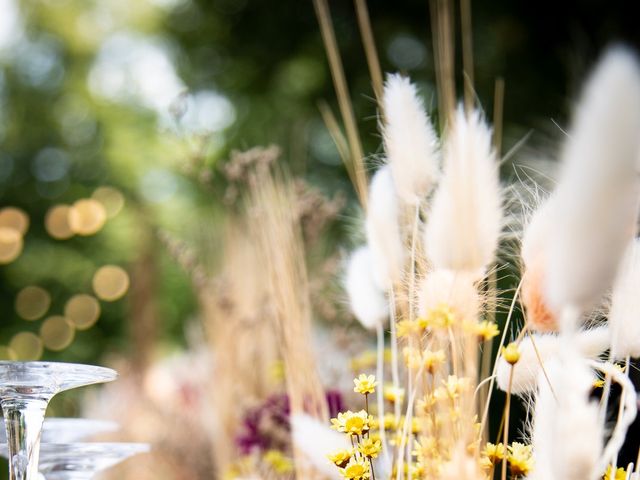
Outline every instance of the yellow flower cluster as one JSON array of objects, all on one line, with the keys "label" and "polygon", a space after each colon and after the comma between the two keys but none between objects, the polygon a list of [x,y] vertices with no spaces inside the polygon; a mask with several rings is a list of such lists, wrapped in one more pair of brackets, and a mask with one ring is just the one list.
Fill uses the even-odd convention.
[{"label": "yellow flower cluster", "polygon": [[532,451],[532,446],[518,442],[514,442],[506,448],[502,443],[495,444],[487,443],[481,454],[481,464],[489,471],[504,459],[508,462],[510,471],[512,476],[518,477],[527,475],[533,468]]},{"label": "yellow flower cluster", "polygon": [[292,460],[285,456],[282,452],[278,450],[273,449],[266,452],[263,457],[264,462],[272,468],[276,473],[281,474],[285,474],[289,473],[293,471],[293,464]]},{"label": "yellow flower cluster", "polygon": [[[372,460],[378,457],[382,449],[382,444],[380,439],[371,435],[371,429],[379,426],[380,420],[372,417],[366,409],[355,412],[349,411],[338,413],[337,418],[331,419],[333,429],[347,434],[353,446],[353,449],[342,449],[328,455],[328,459],[338,468],[341,476],[346,480],[367,480],[373,476],[373,465]],[[354,392],[365,395],[365,401],[369,394],[374,393],[377,382],[373,375],[360,374],[354,381]],[[382,421],[386,423],[386,418]]]},{"label": "yellow flower cluster", "polygon": [[627,477],[627,473],[625,469],[621,468],[617,468],[614,473],[613,469],[613,465],[609,465],[603,477],[603,480],[625,480]]}]

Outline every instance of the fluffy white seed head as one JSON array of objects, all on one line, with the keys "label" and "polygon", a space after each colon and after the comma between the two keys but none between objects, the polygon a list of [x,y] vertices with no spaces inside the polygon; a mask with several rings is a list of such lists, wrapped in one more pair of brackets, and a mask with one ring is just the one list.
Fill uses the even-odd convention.
[{"label": "fluffy white seed head", "polygon": [[491,143],[491,132],[477,111],[467,115],[460,109],[445,147],[445,161],[443,175],[433,200],[425,232],[425,252],[435,268],[472,272],[478,277],[483,277],[487,268],[494,260],[500,234],[502,217],[498,164]]},{"label": "fluffy white seed head", "polygon": [[600,63],[588,82],[576,111],[563,152],[563,168],[554,197],[554,207],[551,214],[554,227],[548,232],[545,289],[551,308],[558,312],[569,305],[583,311],[596,304],[611,284],[625,247],[634,235],[640,189],[638,162],[640,151],[640,69],[633,55],[621,48],[609,52]]},{"label": "fluffy white seed head", "polygon": [[398,203],[390,166],[384,165],[373,176],[370,183],[366,221],[366,230],[367,242],[370,248],[373,259],[373,269],[376,281],[379,287],[386,291],[400,280],[403,272],[405,257],[405,251],[400,228]]},{"label": "fluffy white seed head", "polygon": [[422,281],[419,292],[418,305],[418,315],[422,317],[428,317],[431,312],[443,306],[450,307],[456,317],[456,321],[465,322],[463,321],[475,322],[480,308],[480,298],[474,283],[474,278],[467,274],[444,270],[434,270]]},{"label": "fluffy white seed head", "polygon": [[397,74],[388,76],[385,84],[383,97],[384,113],[384,122],[382,128],[385,149],[398,195],[405,202],[412,205],[420,203],[429,193],[438,175],[438,142],[433,128],[426,114],[423,102],[419,96],[416,88],[408,78]]},{"label": "fluffy white seed head", "polygon": [[533,446],[535,470],[529,478],[539,480],[595,480],[599,475],[597,464],[602,453],[604,433],[599,417],[598,403],[589,401],[589,394],[594,378],[586,364],[577,353],[564,350],[561,356],[547,362],[546,367],[547,378],[540,374],[538,395],[536,399],[533,424]]},{"label": "fluffy white seed head", "polygon": [[373,263],[373,257],[368,247],[364,246],[354,250],[349,259],[344,282],[351,310],[364,328],[373,329],[380,323],[385,321],[389,314],[389,307],[384,293],[376,284],[374,280]]},{"label": "fluffy white seed head", "polygon": [[337,469],[327,458],[328,455],[338,450],[351,448],[345,436],[331,429],[323,423],[306,414],[295,414],[291,416],[292,438],[294,446],[302,452],[308,461],[318,470],[329,478],[337,480],[341,478]]},{"label": "fluffy white seed head", "polygon": [[634,240],[629,246],[621,264],[614,286],[611,299],[611,306],[609,314],[609,323],[611,331],[611,344],[612,354],[616,357],[640,357],[640,240]]},{"label": "fluffy white seed head", "polygon": [[[511,388],[511,393],[519,395],[528,394],[535,391],[542,371],[542,366],[555,357],[562,347],[560,338],[554,334],[534,334],[530,336],[528,334],[519,344],[520,359],[513,367],[513,376]],[[602,326],[580,332],[574,337],[576,348],[584,357],[594,359],[601,355],[609,346],[609,331],[607,327]],[[496,373],[496,381],[499,388],[504,391],[508,390],[511,365],[502,358],[499,358]]]}]

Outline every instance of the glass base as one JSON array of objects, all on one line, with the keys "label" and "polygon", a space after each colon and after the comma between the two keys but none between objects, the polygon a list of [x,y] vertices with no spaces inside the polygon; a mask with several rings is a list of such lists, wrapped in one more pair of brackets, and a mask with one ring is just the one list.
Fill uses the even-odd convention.
[{"label": "glass base", "polygon": [[150,448],[149,444],[137,443],[84,443],[62,444],[46,444],[41,444],[39,472],[48,480],[77,480],[93,478],[97,473],[113,466],[136,454],[148,452]]}]

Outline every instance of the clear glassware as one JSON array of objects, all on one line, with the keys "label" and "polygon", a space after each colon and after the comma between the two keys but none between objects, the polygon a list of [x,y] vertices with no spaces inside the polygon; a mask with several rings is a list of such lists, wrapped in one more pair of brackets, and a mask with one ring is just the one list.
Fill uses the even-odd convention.
[{"label": "clear glassware", "polygon": [[44,416],[49,402],[53,396],[60,392],[77,387],[114,380],[118,376],[115,371],[107,368],[85,365],[51,362],[20,362],[0,361],[0,404],[3,410],[9,454],[9,480],[36,480],[38,476],[38,462],[40,441]]},{"label": "clear glassware", "polygon": [[[105,433],[114,432],[120,428],[117,423],[112,421],[78,418],[61,418],[49,417],[44,419],[41,441],[43,443],[73,443],[83,441],[91,437]],[[7,443],[6,438],[6,431],[0,428],[0,443]]]},{"label": "clear glassware", "polygon": [[136,454],[147,452],[151,449],[148,444],[138,443],[75,443],[71,444],[43,443],[41,447],[41,454],[39,472],[48,480],[90,480],[98,473],[119,463]]}]

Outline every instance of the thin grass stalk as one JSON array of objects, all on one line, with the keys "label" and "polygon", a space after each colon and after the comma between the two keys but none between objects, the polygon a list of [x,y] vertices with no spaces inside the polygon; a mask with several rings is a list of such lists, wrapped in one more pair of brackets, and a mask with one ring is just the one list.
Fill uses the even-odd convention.
[{"label": "thin grass stalk", "polygon": [[377,345],[376,375],[379,383],[379,388],[377,388],[376,393],[377,405],[380,428],[380,436],[383,449],[383,454],[386,464],[390,466],[390,460],[386,435],[386,431],[384,423],[384,399],[383,395],[384,377],[384,350],[385,346],[384,335],[384,328],[382,322],[376,323]]},{"label": "thin grass stalk", "polygon": [[359,28],[361,35],[370,74],[372,82],[372,86],[375,94],[380,112],[383,112],[382,98],[383,92],[383,77],[374,38],[372,31],[368,9],[366,4],[366,0],[354,0],[358,21]]},{"label": "thin grass stalk", "polygon": [[[486,400],[481,422],[480,430],[479,434],[481,435],[487,425],[490,402],[495,383],[495,379],[498,363],[496,359],[493,367],[489,389]],[[521,280],[514,294],[503,330],[499,346],[499,350],[504,345],[514,309],[515,309],[515,304],[519,296],[522,284]]]},{"label": "thin grass stalk", "polygon": [[[508,388],[506,394],[506,398],[504,410],[504,416],[503,439],[503,444],[506,448],[508,444],[509,430],[510,413],[511,399],[511,391],[513,379],[513,371],[514,367],[512,364],[511,368]],[[504,458],[502,464],[501,476],[501,480],[506,480],[507,476],[507,462]]]},{"label": "thin grass stalk", "polygon": [[472,15],[471,0],[460,0],[460,16],[462,36],[462,49],[463,67],[465,80],[464,85],[465,112],[469,113],[472,111],[474,104],[475,91],[474,84],[474,67],[473,44]]},{"label": "thin grass stalk", "polygon": [[359,199],[364,209],[366,210],[367,200],[367,181],[364,163],[364,156],[353,108],[348,89],[343,66],[338,47],[328,5],[326,0],[314,0],[314,5],[327,55],[341,114],[345,128],[346,136],[348,142],[355,181],[354,186]]},{"label": "thin grass stalk", "polygon": [[440,130],[445,131],[447,125],[451,123],[455,111],[456,97],[454,56],[455,52],[455,45],[453,33],[452,14],[452,0],[430,0],[430,8],[434,45],[434,52],[436,71],[436,79],[438,95]]}]

